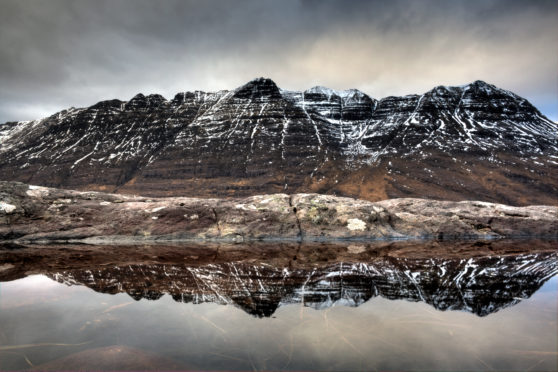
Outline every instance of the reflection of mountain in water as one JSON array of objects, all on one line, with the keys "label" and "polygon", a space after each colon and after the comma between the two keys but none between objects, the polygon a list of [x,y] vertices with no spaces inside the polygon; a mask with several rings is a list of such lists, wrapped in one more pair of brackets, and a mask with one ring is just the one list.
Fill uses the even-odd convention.
[{"label": "reflection of mountain in water", "polygon": [[178,302],[234,304],[252,315],[263,317],[272,315],[280,305],[299,303],[319,310],[335,305],[357,306],[376,296],[381,296],[388,299],[402,299],[425,302],[440,310],[462,310],[484,316],[517,303],[522,299],[528,298],[541,287],[543,283],[558,272],[557,253],[541,253],[509,256],[497,256],[462,259],[416,259],[385,257],[366,263],[338,263],[312,268],[289,269],[264,263],[223,263],[200,266],[176,265],[131,265],[119,267],[100,267],[89,270],[71,270],[48,274],[50,278],[69,285],[83,284],[99,292],[114,294],[124,292],[137,300],[143,299],[155,300],[168,293]]}]

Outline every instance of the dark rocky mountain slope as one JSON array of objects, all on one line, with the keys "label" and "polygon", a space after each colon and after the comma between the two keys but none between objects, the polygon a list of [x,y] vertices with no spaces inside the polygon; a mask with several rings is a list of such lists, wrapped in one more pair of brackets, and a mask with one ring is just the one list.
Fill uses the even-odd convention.
[{"label": "dark rocky mountain slope", "polygon": [[349,196],[373,201],[398,197],[415,197],[454,200],[473,199],[517,205],[558,203],[558,154],[557,125],[546,118],[526,100],[512,93],[481,81],[458,87],[439,86],[421,95],[375,99],[357,90],[336,91],[320,86],[301,92],[282,91],[269,79],[259,78],[231,91],[178,93],[171,101],[159,95],[137,95],[129,101],[112,100],[100,102],[88,108],[71,108],[42,120],[0,124],[0,179],[53,187],[143,194],[150,196],[239,196],[283,192],[289,193],[312,192]]}]

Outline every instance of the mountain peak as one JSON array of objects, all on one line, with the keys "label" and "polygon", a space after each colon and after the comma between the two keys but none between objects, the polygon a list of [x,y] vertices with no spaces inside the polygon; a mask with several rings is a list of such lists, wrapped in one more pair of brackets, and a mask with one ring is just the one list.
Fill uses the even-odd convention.
[{"label": "mountain peak", "polygon": [[157,107],[163,103],[167,101],[162,95],[156,94],[151,94],[146,96],[141,93],[136,94],[126,105],[126,109],[141,109]]},{"label": "mountain peak", "polygon": [[117,99],[113,99],[111,100],[107,100],[101,101],[90,107],[90,109],[105,109],[117,108],[121,106],[122,103],[123,102]]},{"label": "mountain peak", "polygon": [[476,80],[470,84],[468,85],[473,86],[481,87],[488,86],[493,86],[482,80]]},{"label": "mountain peak", "polygon": [[255,98],[281,98],[282,96],[279,89],[273,80],[266,78],[261,77],[252,80],[237,89],[233,97],[238,98],[246,99]]},{"label": "mountain peak", "polygon": [[319,94],[327,96],[330,101],[332,96],[337,96],[343,100],[352,99],[356,99],[360,100],[364,99],[370,101],[372,99],[366,94],[357,89],[337,90],[322,86],[315,86],[307,90],[303,93],[308,94]]},{"label": "mountain peak", "polygon": [[328,97],[329,100],[333,96],[339,96],[338,91],[332,89],[324,86],[315,86],[313,87],[308,89],[303,93],[308,94],[320,94],[324,95]]},{"label": "mountain peak", "polygon": [[467,85],[467,89],[471,89],[489,94],[500,91],[504,91],[503,90],[493,85],[481,80],[477,80]]}]

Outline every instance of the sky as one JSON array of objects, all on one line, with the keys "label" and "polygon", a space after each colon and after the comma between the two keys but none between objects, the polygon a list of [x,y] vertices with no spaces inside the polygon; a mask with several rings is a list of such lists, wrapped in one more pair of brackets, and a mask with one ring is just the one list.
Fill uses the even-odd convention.
[{"label": "sky", "polygon": [[88,106],[107,99],[128,100],[139,92],[146,94],[158,93],[170,100],[177,92],[197,90],[212,91],[235,88],[257,77],[270,77],[283,89],[304,90],[316,85],[339,89],[357,88],[377,99],[392,95],[421,94],[438,85],[463,85],[479,79],[514,92],[526,98],[551,120],[558,121],[558,0],[400,0],[382,1],[332,0],[0,0],[0,122],[41,118],[66,108]]}]

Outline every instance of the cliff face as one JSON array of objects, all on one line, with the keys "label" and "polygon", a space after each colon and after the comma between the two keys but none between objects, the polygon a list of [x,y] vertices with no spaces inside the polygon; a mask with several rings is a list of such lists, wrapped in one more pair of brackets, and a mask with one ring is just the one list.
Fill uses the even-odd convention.
[{"label": "cliff face", "polygon": [[301,93],[279,89],[272,80],[260,78],[232,91],[179,93],[170,101],[159,95],[138,95],[126,102],[118,100],[102,101],[90,107],[63,111],[43,120],[0,125],[0,179],[63,188],[142,194],[152,196],[200,196],[209,197],[246,196],[259,194],[312,192],[349,196],[373,201],[398,197],[415,197],[454,200],[481,200],[516,205],[557,203],[558,187],[558,156],[557,127],[526,100],[512,93],[480,81],[461,87],[437,87],[423,94],[377,100],[357,90],[337,91],[317,86]]},{"label": "cliff face", "polygon": [[31,186],[19,183],[0,182],[0,240],[15,240],[21,242],[56,242],[116,243],[146,241],[271,241],[307,241],[421,239],[489,239],[509,237],[535,237],[558,238],[558,207],[546,206],[513,207],[483,202],[456,202],[421,199],[393,199],[374,203],[368,201],[317,194],[278,194],[226,199],[205,199],[180,197],[151,198],[94,192],[82,192]]}]

